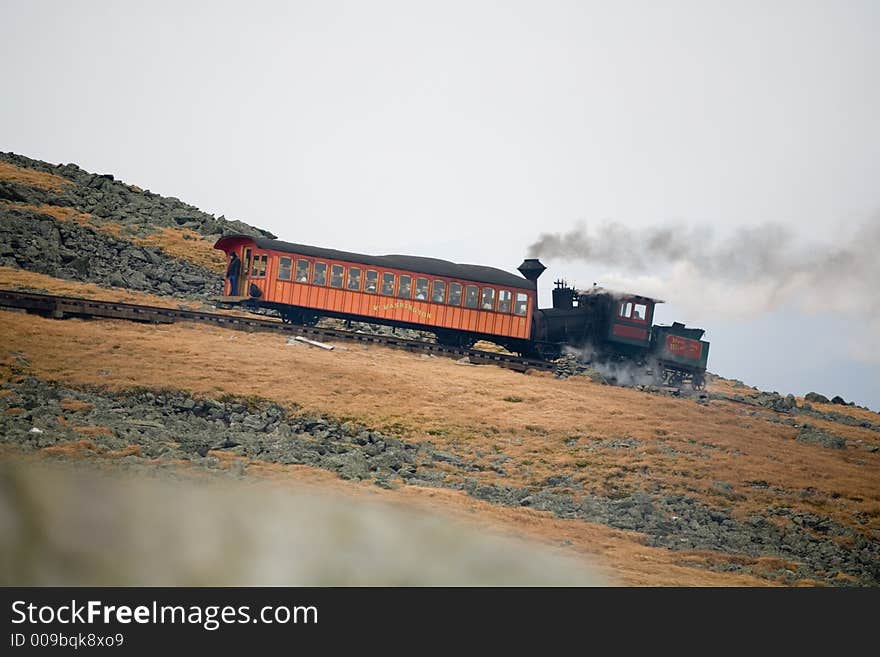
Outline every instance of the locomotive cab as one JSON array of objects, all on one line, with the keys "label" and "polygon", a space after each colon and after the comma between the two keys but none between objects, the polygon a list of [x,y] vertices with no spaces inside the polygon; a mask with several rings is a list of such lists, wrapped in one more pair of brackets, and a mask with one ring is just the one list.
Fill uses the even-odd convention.
[{"label": "locomotive cab", "polygon": [[614,297],[612,304],[607,335],[606,336],[609,341],[623,345],[628,345],[639,348],[646,348],[650,345],[651,331],[655,305],[661,301],[638,295],[622,295]]},{"label": "locomotive cab", "polygon": [[613,354],[635,356],[646,353],[651,343],[651,330],[655,305],[661,301],[638,295],[614,293],[596,285],[582,292],[569,286],[564,280],[556,280],[553,292],[553,307],[540,310],[535,318],[534,340],[557,345],[565,344],[577,347],[591,345],[592,349]]}]

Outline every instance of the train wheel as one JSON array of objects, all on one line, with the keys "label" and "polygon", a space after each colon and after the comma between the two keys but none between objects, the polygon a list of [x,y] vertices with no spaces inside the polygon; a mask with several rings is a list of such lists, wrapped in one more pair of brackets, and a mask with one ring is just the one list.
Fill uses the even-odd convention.
[{"label": "train wheel", "polygon": [[313,313],[292,309],[278,310],[284,324],[295,324],[305,326],[314,326],[320,318],[319,316]]},{"label": "train wheel", "polygon": [[663,380],[663,385],[674,387],[681,388],[684,382],[684,374],[678,370],[664,369],[662,378]]},{"label": "train wheel", "polygon": [[561,349],[559,345],[544,343],[538,343],[534,349],[538,359],[549,361],[555,360],[561,357],[562,353]]},{"label": "train wheel", "polygon": [[664,383],[664,373],[662,368],[658,365],[654,365],[650,370],[650,375],[652,378],[654,385],[658,386],[662,386]]},{"label": "train wheel", "polygon": [[296,311],[286,310],[280,310],[279,313],[281,317],[282,323],[287,324],[300,324],[300,313]]},{"label": "train wheel", "polygon": [[435,333],[438,344],[445,346],[457,348],[471,349],[476,342],[476,339],[466,333],[462,333],[451,331],[439,331]]}]

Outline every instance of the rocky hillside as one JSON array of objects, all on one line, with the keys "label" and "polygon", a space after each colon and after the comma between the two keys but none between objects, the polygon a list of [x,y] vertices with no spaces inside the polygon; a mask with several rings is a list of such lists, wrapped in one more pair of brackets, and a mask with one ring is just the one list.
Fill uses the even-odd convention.
[{"label": "rocky hillside", "polygon": [[[407,486],[451,488],[493,505],[535,509],[563,519],[596,523],[642,534],[649,545],[669,550],[712,553],[712,566],[724,570],[745,571],[789,584],[804,580],[877,586],[880,582],[880,545],[862,532],[823,513],[783,504],[739,518],[734,504],[708,504],[691,495],[649,489],[613,494],[585,491],[574,474],[561,467],[556,475],[521,485],[508,481],[515,464],[507,454],[495,454],[488,464],[475,455],[438,449],[433,440],[410,441],[353,422],[290,411],[267,399],[226,397],[219,400],[174,390],[109,392],[98,389],[66,387],[26,377],[20,383],[3,385],[0,398],[2,442],[54,456],[88,455],[101,459],[123,459],[132,464],[184,462],[215,469],[223,459],[239,474],[246,473],[247,463],[296,464],[329,471],[346,480],[364,480],[387,490]],[[796,441],[845,451],[846,439],[788,416],[785,423],[800,428]],[[645,444],[632,436],[613,439],[589,441],[591,450],[637,451]],[[743,490],[726,480],[710,484],[720,500],[744,499]],[[487,469],[502,477],[482,482],[479,474]],[[769,488],[769,482],[752,480],[748,487]],[[850,449],[857,455],[865,446],[853,444]],[[802,494],[807,497],[819,494],[813,487]],[[66,424],[58,426],[56,417],[63,416]],[[31,409],[11,414],[10,409]]]},{"label": "rocky hillside", "polygon": [[115,179],[113,175],[88,173],[74,164],[54,165],[11,153],[0,152],[0,267],[12,267],[49,275],[58,278],[183,298],[205,299],[222,291],[223,256],[211,248],[219,235],[233,233],[275,237],[269,233],[239,221],[213,216],[172,197],[165,197]]},{"label": "rocky hillside", "polygon": [[[215,479],[225,491],[232,481],[320,482],[320,492],[343,491],[463,518],[480,528],[537,539],[580,564],[599,563],[611,573],[611,582],[644,585],[880,585],[880,414],[811,393],[805,399],[758,391],[740,382],[710,376],[708,391],[686,393],[604,385],[606,379],[573,359],[560,359],[555,372],[530,375],[379,348],[339,344],[333,351],[313,350],[279,336],[184,323],[158,327],[125,322],[63,321],[0,310],[0,460],[75,462],[119,472]],[[64,164],[50,164],[0,153],[0,284],[98,298],[178,305],[180,299],[205,300],[220,291],[224,259],[212,247],[218,236],[231,232],[270,235],[238,221],[212,216],[174,199]],[[119,554],[143,561],[116,531],[129,525],[119,520],[80,553],[88,559],[101,550],[102,568],[116,569],[126,576],[105,583],[157,583],[154,572],[168,572],[174,561],[134,570]],[[46,510],[45,526],[58,531],[74,516],[69,505]],[[114,513],[141,517],[142,506],[123,495]],[[250,582],[245,571],[198,581],[209,584]],[[10,572],[46,573],[50,571],[33,559],[10,567]],[[188,526],[161,531],[195,543]],[[352,548],[329,544],[320,549],[332,559]],[[373,550],[384,555],[397,534],[383,535],[389,543]],[[16,579],[22,583],[48,582],[36,575]],[[24,476],[22,487],[42,489]],[[174,521],[157,517],[150,528]],[[377,584],[399,582],[392,573]]]}]

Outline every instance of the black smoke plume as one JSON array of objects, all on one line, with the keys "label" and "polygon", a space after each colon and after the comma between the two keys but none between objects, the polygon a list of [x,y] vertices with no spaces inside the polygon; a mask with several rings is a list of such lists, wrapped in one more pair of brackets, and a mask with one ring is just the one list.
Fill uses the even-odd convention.
[{"label": "black smoke plume", "polygon": [[661,297],[695,313],[700,321],[713,317],[749,317],[785,307],[815,314],[835,314],[853,319],[849,346],[854,357],[870,362],[880,361],[880,215],[858,227],[843,226],[835,239],[811,242],[784,225],[769,223],[723,233],[709,228],[670,224],[635,230],[614,221],[593,226],[579,225],[567,232],[543,233],[529,248],[530,256],[544,258],[545,264],[557,261],[576,261],[604,267],[606,274],[601,278],[605,286]]}]

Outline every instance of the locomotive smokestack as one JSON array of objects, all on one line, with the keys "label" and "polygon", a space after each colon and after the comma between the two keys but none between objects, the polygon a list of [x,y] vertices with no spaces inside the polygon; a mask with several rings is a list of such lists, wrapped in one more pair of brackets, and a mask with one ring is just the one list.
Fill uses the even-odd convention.
[{"label": "locomotive smokestack", "polygon": [[538,301],[537,292],[537,280],[546,269],[546,267],[536,258],[526,258],[518,268],[518,271],[528,280],[534,283],[536,295],[535,301],[537,306]]},{"label": "locomotive smokestack", "polygon": [[538,259],[534,258],[532,259],[525,259],[522,264],[518,267],[518,271],[528,280],[537,283],[537,280],[546,269],[546,268]]}]

